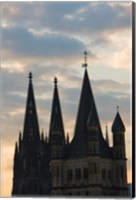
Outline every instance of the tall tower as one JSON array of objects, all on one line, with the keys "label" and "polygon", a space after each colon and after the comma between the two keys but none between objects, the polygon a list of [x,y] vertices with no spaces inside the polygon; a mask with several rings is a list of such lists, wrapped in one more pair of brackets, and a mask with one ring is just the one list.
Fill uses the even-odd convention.
[{"label": "tall tower", "polygon": [[52,189],[51,194],[54,195],[61,195],[62,193],[62,189],[61,191],[63,179],[63,169],[62,167],[63,163],[62,161],[64,157],[64,150],[65,140],[63,124],[62,116],[61,112],[61,108],[60,104],[58,91],[57,84],[57,79],[55,76],[54,83],[54,91],[52,107],[51,118],[50,124],[49,141],[51,153],[51,157],[50,168],[52,172],[51,184]]},{"label": "tall tower", "polygon": [[114,162],[113,164],[114,168],[113,172],[114,174],[113,178],[114,186],[116,190],[117,195],[126,196],[127,196],[127,173],[126,164],[127,158],[126,160],[125,145],[125,127],[120,115],[119,111],[119,107],[117,105],[117,113],[114,120],[112,127],[113,137],[113,152]]},{"label": "tall tower", "polygon": [[40,137],[38,120],[34,95],[32,80],[32,74],[30,71],[29,76],[29,82],[27,98],[24,125],[23,135],[21,137],[21,132],[19,136],[19,141],[20,142],[16,143],[14,159],[14,169],[13,186],[12,195],[16,196],[17,195],[21,196],[22,195],[27,195],[25,196],[32,195],[44,195],[48,194],[50,189],[49,186],[48,182],[49,178],[48,165],[48,161],[45,156],[46,152],[45,153],[46,146],[45,141],[41,138]]}]

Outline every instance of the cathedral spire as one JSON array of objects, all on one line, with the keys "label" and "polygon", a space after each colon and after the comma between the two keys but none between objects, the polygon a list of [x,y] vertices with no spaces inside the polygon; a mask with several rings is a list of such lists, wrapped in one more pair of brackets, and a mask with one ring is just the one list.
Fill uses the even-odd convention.
[{"label": "cathedral spire", "polygon": [[33,77],[31,72],[30,72],[28,77],[29,79],[28,92],[27,97],[26,108],[24,124],[23,139],[28,140],[35,140],[35,141],[40,139],[39,131],[39,127],[37,115],[36,106],[34,95],[32,80]]},{"label": "cathedral spire", "polygon": [[86,67],[87,67],[87,62],[86,57],[87,53],[85,51],[85,64],[83,64],[83,67],[85,67],[83,82],[82,87],[78,111],[75,128],[74,135],[74,137],[72,141],[72,146],[71,151],[75,152],[79,155],[75,155],[76,157],[80,157],[85,155],[87,151],[88,133],[87,127],[87,123],[89,116],[90,113],[93,112],[93,115],[91,115],[91,121],[94,121],[100,131],[101,132],[99,120],[96,108],[92,90],[89,79],[88,74]]},{"label": "cathedral spire", "polygon": [[57,78],[55,76],[54,81],[54,91],[53,98],[52,107],[51,116],[50,125],[49,138],[49,142],[50,142],[52,131],[57,130],[61,131],[62,133],[62,138],[64,143],[65,143],[64,130],[62,117],[61,110],[60,102],[59,97],[57,84],[58,82]]}]

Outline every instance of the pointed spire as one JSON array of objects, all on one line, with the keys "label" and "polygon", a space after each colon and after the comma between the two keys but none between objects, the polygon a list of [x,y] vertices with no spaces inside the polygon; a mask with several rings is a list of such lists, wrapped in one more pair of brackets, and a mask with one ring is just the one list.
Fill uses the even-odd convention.
[{"label": "pointed spire", "polygon": [[91,116],[91,120],[92,120],[99,125],[99,120],[97,112],[93,95],[89,80],[88,75],[87,69],[86,71],[85,69],[83,83],[82,88],[80,100],[78,111],[77,119],[76,121],[75,136],[78,135],[81,139],[81,137],[85,137],[85,132],[88,118],[89,118],[89,113]]},{"label": "pointed spire", "polygon": [[62,132],[63,143],[64,142],[65,142],[64,132],[63,123],[61,111],[61,108],[59,98],[58,90],[57,85],[57,81],[58,83],[56,76],[54,79],[54,92],[52,106],[51,118],[50,123],[49,139],[50,142],[50,139],[52,130],[58,130]]},{"label": "pointed spire", "polygon": [[[87,121],[89,117],[89,113],[91,116],[91,120],[98,124],[98,128],[100,131],[101,134],[101,130],[98,116],[96,108],[92,90],[89,79],[87,69],[85,69],[81,93],[80,100],[79,104],[77,117],[76,122],[74,134],[74,137],[72,141],[72,145],[71,152],[77,152],[75,156],[77,157],[81,157],[87,154],[88,134],[87,125]],[[90,112],[93,112],[93,115],[90,114]]]},{"label": "pointed spire", "polygon": [[119,106],[117,106],[117,113],[115,117],[114,121],[112,125],[112,132],[122,131],[125,132],[125,127],[120,115],[119,110]]},{"label": "pointed spire", "polygon": [[108,133],[108,129],[107,122],[105,127],[106,131],[106,141],[109,146],[109,140]]},{"label": "pointed spire", "polygon": [[36,106],[34,95],[32,80],[32,73],[30,72],[28,77],[29,79],[28,93],[27,95],[26,110],[25,115],[24,124],[23,139],[30,140],[27,138],[32,138],[34,141],[34,139],[39,140],[40,138],[39,131],[39,127],[37,115]]}]

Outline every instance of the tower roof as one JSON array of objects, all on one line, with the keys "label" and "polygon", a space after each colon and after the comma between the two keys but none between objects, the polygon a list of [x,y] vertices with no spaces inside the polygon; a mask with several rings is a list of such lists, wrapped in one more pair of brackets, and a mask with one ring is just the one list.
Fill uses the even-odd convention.
[{"label": "tower roof", "polygon": [[114,121],[112,125],[112,132],[121,131],[125,132],[125,127],[123,122],[119,113],[118,106],[117,108],[117,113],[115,117]]},{"label": "tower roof", "polygon": [[30,140],[32,140],[36,139],[34,140],[40,139],[39,132],[39,127],[37,115],[36,106],[34,95],[32,80],[32,74],[30,71],[28,79],[29,78],[28,92],[27,97],[26,108],[25,115],[24,124],[23,139],[28,140],[26,139]]},{"label": "tower roof", "polygon": [[59,97],[57,83],[57,79],[55,76],[54,81],[54,92],[53,96],[52,109],[51,114],[50,127],[49,136],[49,140],[50,142],[50,137],[52,133],[52,130],[58,130],[62,132],[62,137],[64,142],[65,142],[64,131],[63,122],[62,118],[61,109]]},{"label": "tower roof", "polygon": [[71,143],[70,148],[71,156],[78,157],[83,157],[87,152],[87,143],[88,137],[87,126],[87,122],[89,115],[90,112],[91,114],[91,121],[98,125],[100,132],[101,132],[99,120],[96,108],[92,91],[89,80],[88,75],[87,69],[85,67],[83,82],[80,99],[78,111],[76,123],[74,135],[74,137]]}]

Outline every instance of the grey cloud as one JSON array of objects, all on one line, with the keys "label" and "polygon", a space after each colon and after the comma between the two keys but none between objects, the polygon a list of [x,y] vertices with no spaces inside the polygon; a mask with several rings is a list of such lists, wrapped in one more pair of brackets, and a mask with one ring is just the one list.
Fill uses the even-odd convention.
[{"label": "grey cloud", "polygon": [[2,43],[3,49],[7,50],[7,49],[18,56],[18,55],[28,57],[43,57],[50,56],[54,57],[61,56],[70,56],[74,53],[75,55],[82,51],[85,48],[83,44],[77,40],[70,37],[64,36],[57,34],[46,34],[43,36],[39,37],[34,35],[25,29],[20,27],[15,27],[9,29],[7,28],[3,29],[2,34],[3,32],[3,38]]},{"label": "grey cloud", "polygon": [[126,83],[120,83],[113,80],[107,80],[109,79],[105,80],[103,80],[91,81],[93,85],[94,83],[94,90],[96,86],[97,88],[98,89],[102,91],[106,89],[108,91],[110,90],[114,92],[117,91],[118,93],[118,90],[120,94],[123,93],[121,94],[126,94],[130,93],[130,84]]},{"label": "grey cloud", "polygon": [[[85,34],[91,31],[101,31],[117,29],[124,28],[130,28],[131,18],[130,17],[131,9],[128,13],[125,9],[124,6],[128,5],[128,2],[123,2],[121,5],[116,2],[115,3],[116,6],[112,6],[109,2],[56,2],[34,2],[32,3],[28,2],[23,3],[9,3],[8,6],[5,6],[5,9],[7,9],[7,17],[10,22],[16,24],[22,24],[22,26],[31,27],[37,29],[45,27],[54,30],[72,33],[77,32],[75,33],[81,32]],[[73,20],[69,20],[63,17],[67,15],[73,16]],[[84,12],[78,12],[83,8]],[[3,11],[3,16],[6,18],[6,15],[4,16],[4,9]],[[17,12],[13,12],[14,9]]]}]

